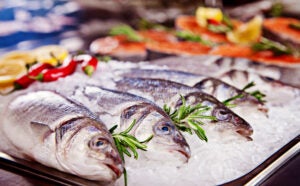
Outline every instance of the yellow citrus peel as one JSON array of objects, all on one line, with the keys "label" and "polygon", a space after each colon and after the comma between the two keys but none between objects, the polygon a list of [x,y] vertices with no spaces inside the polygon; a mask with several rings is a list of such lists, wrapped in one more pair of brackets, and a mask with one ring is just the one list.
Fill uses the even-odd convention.
[{"label": "yellow citrus peel", "polygon": [[54,66],[56,66],[64,60],[69,54],[68,50],[60,46],[56,45],[46,45],[48,46],[43,46],[35,49],[35,50],[32,51],[33,56],[34,56],[38,63],[48,63]]},{"label": "yellow citrus peel", "polygon": [[221,10],[222,9],[217,8],[213,8],[199,7],[196,11],[196,20],[199,25],[203,27],[206,27],[208,23],[207,24],[207,20],[211,19],[217,22],[219,22],[221,23],[223,19],[223,14]]},{"label": "yellow citrus peel", "polygon": [[229,32],[227,32],[226,36],[228,40],[234,43],[239,44],[250,44],[256,42],[257,42],[261,35],[262,26],[263,18],[260,16],[256,16],[248,22],[243,24],[242,24],[235,29]]},{"label": "yellow citrus peel", "polygon": [[1,60],[0,63],[0,88],[6,88],[12,86],[14,81],[18,78],[27,73],[26,65],[25,65],[24,61],[20,60],[15,60],[9,59],[11,60]]}]

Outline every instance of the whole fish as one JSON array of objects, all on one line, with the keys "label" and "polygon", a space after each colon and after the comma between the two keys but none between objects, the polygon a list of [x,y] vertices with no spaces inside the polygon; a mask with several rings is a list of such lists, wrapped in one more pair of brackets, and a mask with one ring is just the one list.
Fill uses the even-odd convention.
[{"label": "whole fish", "polygon": [[215,116],[217,121],[216,123],[225,129],[229,128],[232,129],[243,136],[249,139],[253,131],[252,127],[243,119],[234,113],[212,96],[202,92],[195,88],[190,87],[185,85],[170,81],[157,79],[133,78],[124,78],[120,80],[116,80],[115,85],[118,90],[126,91],[149,99],[153,101],[162,107],[166,104],[173,108],[179,107],[181,103],[181,96],[185,97],[185,98],[189,104],[193,105],[201,103],[203,105],[209,106],[211,109],[207,111],[206,115],[210,115]]},{"label": "whole fish", "polygon": [[238,70],[245,70],[250,72],[254,72],[264,76],[272,78],[293,86],[300,87],[300,70],[299,66],[288,67],[284,67],[278,66],[259,63],[248,59],[242,58],[236,58],[206,55],[200,56],[178,57],[169,57],[161,59],[151,61],[150,64],[155,65],[167,67],[170,69],[178,70],[203,75],[214,77],[217,77],[225,72],[233,69]]},{"label": "whole fish", "polygon": [[139,141],[143,141],[153,134],[153,138],[147,143],[147,152],[144,154],[150,159],[161,159],[165,158],[169,160],[174,157],[175,161],[179,159],[186,163],[190,157],[190,149],[185,139],[175,126],[170,118],[162,109],[151,102],[141,97],[127,93],[107,89],[92,85],[84,85],[86,86],[76,87],[72,93],[68,95],[71,99],[74,99],[89,108],[110,128],[119,123],[119,130],[123,131],[130,126],[130,124],[136,119],[136,123],[131,134],[135,136]]},{"label": "whole fish", "polygon": [[239,70],[231,70],[219,76],[222,80],[230,84],[233,84],[239,88],[243,87],[246,84],[250,82],[255,82],[256,86],[252,88],[255,88],[253,89],[249,89],[249,91],[255,91],[255,89],[258,89],[263,93],[267,95],[265,99],[266,99],[267,103],[269,102],[270,104],[277,105],[285,104],[286,103],[294,100],[295,98],[300,96],[300,89],[295,87],[291,86],[285,84],[280,81],[251,72]]},{"label": "whole fish", "polygon": [[48,91],[38,91],[34,92],[24,92],[4,97],[5,101],[1,115],[6,117],[2,117],[0,123],[0,136],[1,140],[0,147],[1,151],[15,157],[37,162],[50,167],[88,179],[106,182],[110,182],[115,180],[120,177],[123,171],[123,164],[119,154],[115,146],[111,135],[104,124],[91,112],[87,109],[54,92]]},{"label": "whole fish", "polygon": [[242,95],[242,98],[235,99],[230,103],[234,104],[239,105],[253,106],[259,109],[264,111],[266,110],[263,105],[263,102],[258,101],[255,97],[251,96],[250,94],[227,83],[215,78],[204,76],[186,72],[173,70],[163,69],[164,70],[158,69],[146,69],[135,68],[128,70],[129,69],[117,70],[115,72],[115,74],[120,76],[127,77],[140,78],[161,79],[168,80],[197,88],[202,91],[213,96],[221,102],[229,99],[233,97],[238,95]]}]

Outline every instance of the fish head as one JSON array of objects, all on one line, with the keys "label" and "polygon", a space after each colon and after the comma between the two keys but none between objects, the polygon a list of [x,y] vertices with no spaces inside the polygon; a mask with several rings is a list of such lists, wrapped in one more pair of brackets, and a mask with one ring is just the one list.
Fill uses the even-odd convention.
[{"label": "fish head", "polygon": [[132,135],[134,135],[139,141],[143,141],[152,135],[152,139],[147,143],[147,153],[144,154],[150,159],[153,160],[160,160],[163,158],[169,159],[167,160],[173,159],[177,162],[179,158],[183,162],[187,162],[190,157],[190,148],[182,134],[178,131],[174,124],[166,113],[162,109],[151,103],[144,102],[139,104],[134,105],[124,110],[121,117],[122,124],[128,127],[131,122],[136,119],[136,124],[132,130]]},{"label": "fish head", "polygon": [[235,96],[240,95],[240,98],[235,99],[230,103],[234,104],[238,104],[239,106],[243,105],[248,107],[251,106],[258,108],[260,110],[263,106],[264,103],[258,100],[254,97],[252,96],[248,93],[229,84],[221,80],[214,78],[209,77],[209,78],[204,79],[193,86],[197,88],[202,91],[213,96],[219,100],[220,101],[224,101],[229,99]]},{"label": "fish head", "polygon": [[179,154],[177,156],[184,159],[186,161],[190,158],[191,154],[189,146],[186,141],[184,137],[178,130],[172,121],[167,117],[165,117],[158,121],[157,121],[153,127],[153,132],[155,137],[152,142],[153,143],[152,145],[157,149],[163,149],[168,153],[175,153]]},{"label": "fish head", "polygon": [[216,122],[221,125],[225,127],[223,128],[232,128],[236,132],[241,135],[247,138],[247,139],[251,139],[250,135],[251,136],[253,132],[253,130],[249,123],[226,107],[222,105],[218,105],[212,109],[212,117],[213,115],[216,119]]},{"label": "fish head", "polygon": [[109,182],[113,181],[120,177],[123,171],[123,162],[114,144],[112,136],[104,125],[100,121],[89,118],[81,118],[69,121],[56,131],[56,140],[59,147],[58,148],[57,159],[59,160],[59,164],[66,170],[76,175],[80,175],[85,178],[92,180],[96,180],[100,181]]},{"label": "fish head", "polygon": [[[249,139],[253,132],[253,130],[249,123],[229,109],[222,103],[212,96],[202,92],[197,91],[195,92],[190,93],[184,97],[186,101],[186,104],[191,105],[202,104],[200,105],[206,106],[211,109],[209,109],[206,113],[202,113],[208,115],[213,116],[216,118],[212,122],[216,124],[221,131],[232,130],[233,130],[239,134]],[[177,107],[181,105],[182,105],[182,100],[177,101]]]}]

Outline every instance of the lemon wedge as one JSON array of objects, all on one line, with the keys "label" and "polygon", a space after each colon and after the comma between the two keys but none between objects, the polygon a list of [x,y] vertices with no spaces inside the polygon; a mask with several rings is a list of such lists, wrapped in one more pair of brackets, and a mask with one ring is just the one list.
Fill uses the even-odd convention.
[{"label": "lemon wedge", "polygon": [[4,60],[0,61],[0,87],[3,87],[1,88],[12,86],[14,81],[18,78],[27,73],[25,62],[21,60],[14,60],[10,59],[12,60]]},{"label": "lemon wedge", "polygon": [[21,60],[25,62],[27,64],[31,64],[35,62],[35,58],[34,57],[31,53],[32,52],[26,51],[12,51],[14,52],[10,52],[1,57],[0,61],[1,60]]},{"label": "lemon wedge", "polygon": [[56,45],[46,45],[48,46],[44,46],[37,48],[36,49],[32,51],[33,55],[39,63],[48,63],[54,66],[56,66],[66,58],[69,54],[68,50],[60,46]]},{"label": "lemon wedge", "polygon": [[214,8],[199,7],[196,11],[196,20],[199,25],[203,27],[206,27],[207,25],[207,21],[208,19],[212,19],[217,22],[222,22],[223,18],[223,14],[221,10],[218,8]]},{"label": "lemon wedge", "polygon": [[263,19],[261,16],[256,16],[248,22],[241,25],[232,31],[227,33],[226,35],[228,40],[234,43],[241,44],[250,44],[257,41],[260,38],[261,34]]}]

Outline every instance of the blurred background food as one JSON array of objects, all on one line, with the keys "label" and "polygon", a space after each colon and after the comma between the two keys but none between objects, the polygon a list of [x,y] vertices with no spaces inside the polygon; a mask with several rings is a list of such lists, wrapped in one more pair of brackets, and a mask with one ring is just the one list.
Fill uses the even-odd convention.
[{"label": "blurred background food", "polygon": [[121,23],[125,23],[133,26],[137,24],[142,18],[154,22],[170,26],[174,26],[174,20],[177,16],[182,14],[193,15],[197,7],[204,4],[211,6],[222,7],[231,16],[243,20],[248,20],[258,14],[264,14],[265,16],[280,15],[295,17],[299,18],[300,2],[293,0],[263,0],[259,1],[239,0],[225,0],[221,1],[213,0],[179,0],[175,1],[163,0],[154,0],[150,1],[136,0],[74,0],[70,1],[66,0],[0,0],[0,54],[6,53],[7,51],[32,49],[42,45],[57,44],[64,46],[71,51],[75,51],[81,49],[87,49],[93,39],[106,35],[110,28]]}]

